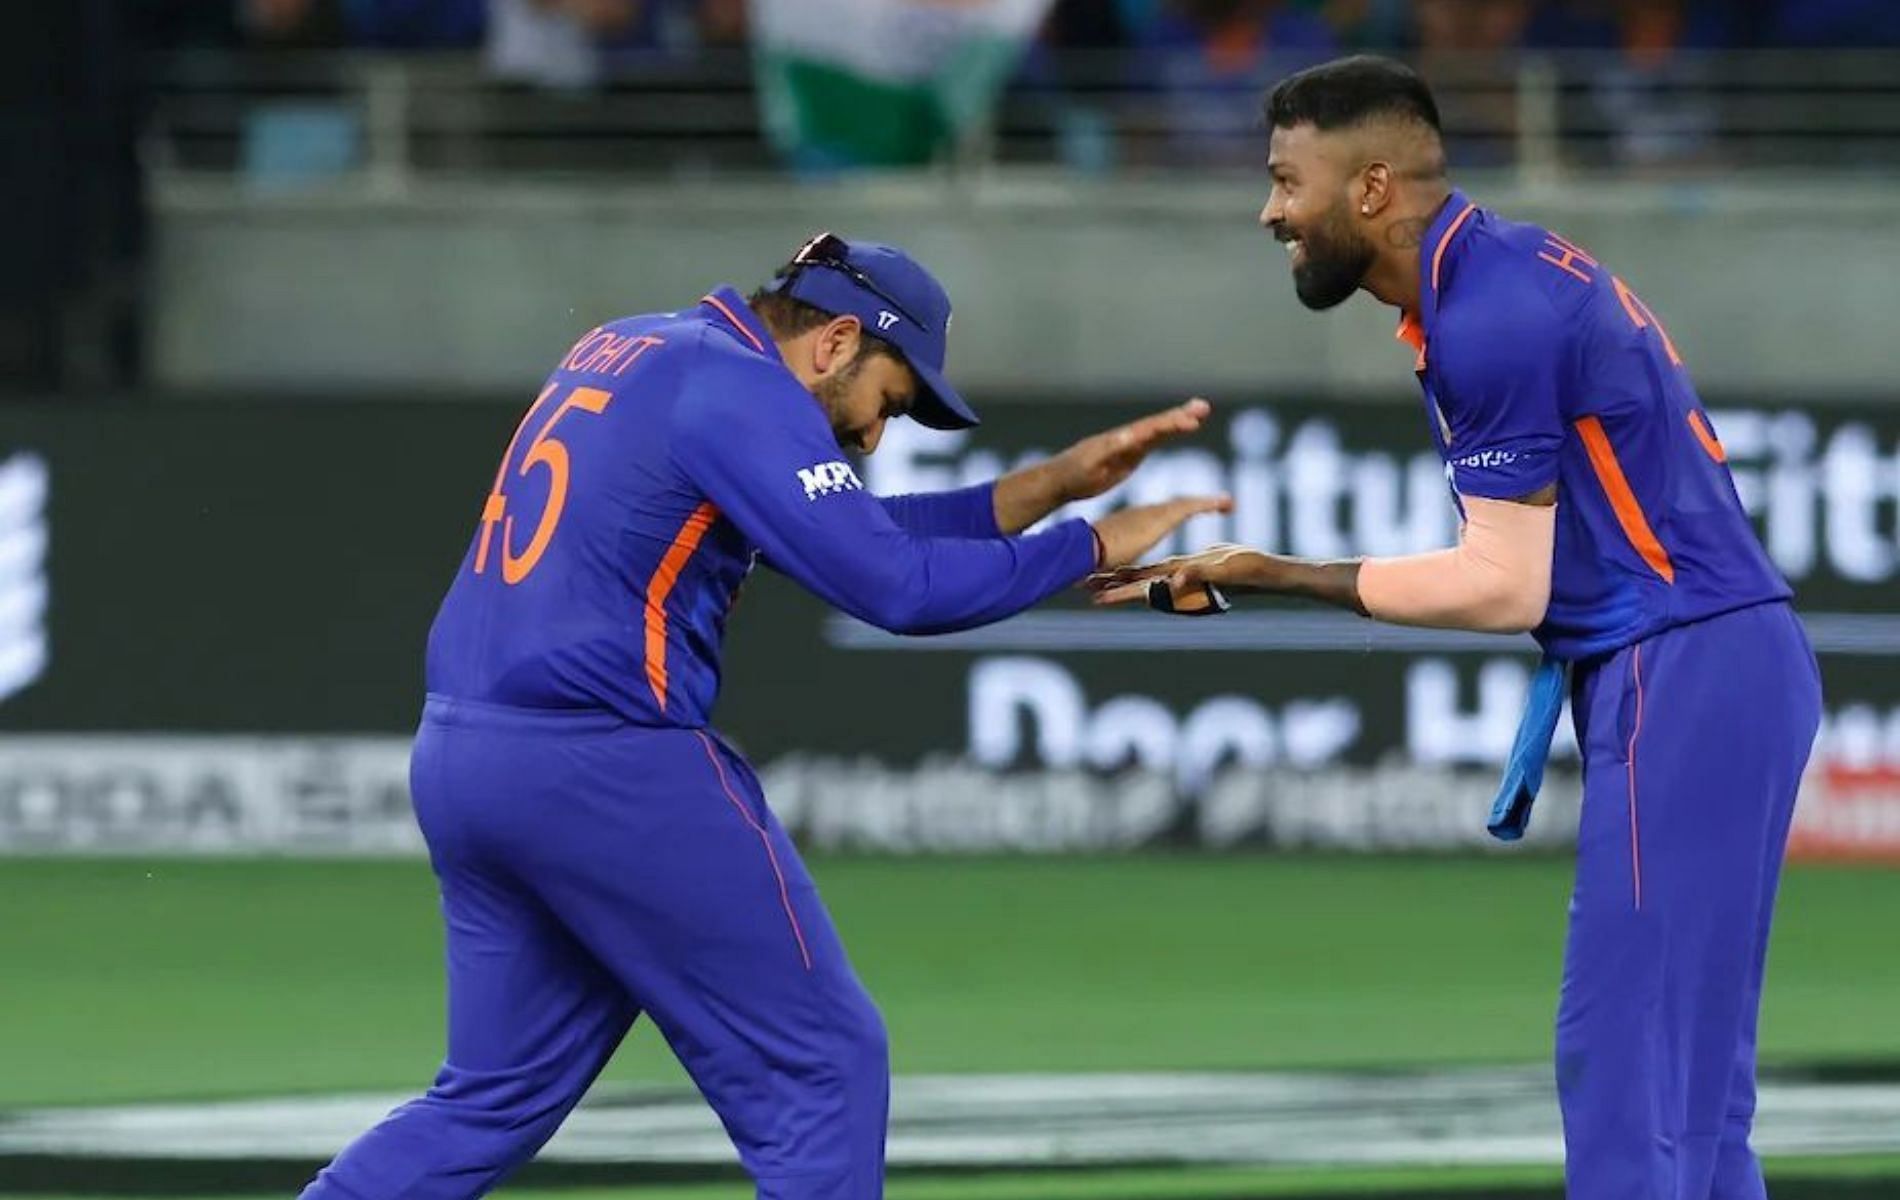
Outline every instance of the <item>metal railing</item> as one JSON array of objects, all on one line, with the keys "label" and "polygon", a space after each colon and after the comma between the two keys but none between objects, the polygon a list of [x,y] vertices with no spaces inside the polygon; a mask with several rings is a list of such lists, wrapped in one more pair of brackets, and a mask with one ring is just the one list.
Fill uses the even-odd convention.
[{"label": "metal railing", "polygon": [[762,136],[748,60],[734,55],[656,61],[621,71],[601,88],[582,92],[538,90],[493,79],[478,60],[463,56],[307,55],[269,57],[196,54],[158,60],[153,81],[146,161],[163,173],[244,175],[266,185],[346,184],[392,195],[428,178],[503,173],[651,176],[775,168],[777,160]]},{"label": "metal railing", "polygon": [[[146,160],[164,177],[233,179],[266,188],[316,187],[393,198],[431,181],[498,177],[628,179],[784,171],[786,162],[770,143],[749,56],[729,52],[684,59],[660,56],[617,63],[602,86],[582,93],[534,90],[496,80],[469,56],[186,54],[154,61]],[[1831,53],[1754,52],[1682,55],[1648,66],[1611,54],[1435,58],[1421,63],[1439,96],[1455,164],[1508,171],[1542,184],[1576,171],[1691,173],[1811,169],[1900,172],[1900,53],[1867,51]],[[1259,97],[1276,76],[1301,63],[1265,63],[1255,75],[1203,81],[1136,55],[1092,54],[1030,63],[1000,100],[992,120],[938,155],[949,172],[1027,165],[1089,173],[1258,170],[1264,154]]]}]

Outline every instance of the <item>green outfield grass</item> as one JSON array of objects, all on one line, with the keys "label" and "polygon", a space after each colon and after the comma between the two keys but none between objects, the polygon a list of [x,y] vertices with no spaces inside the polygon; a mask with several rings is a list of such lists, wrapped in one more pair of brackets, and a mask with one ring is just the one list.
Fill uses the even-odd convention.
[{"label": "green outfield grass", "polygon": [[[889,1200],[1135,1200],[1274,1200],[1281,1197],[1375,1196],[1404,1197],[1407,1192],[1512,1189],[1554,1195],[1563,1182],[1560,1169],[1540,1167],[1488,1167],[1417,1170],[1209,1169],[1112,1171],[1063,1176],[1006,1173],[990,1176],[893,1178],[887,1189]],[[687,1200],[752,1200],[753,1190],[742,1184],[622,1190],[505,1191],[512,1200]],[[1772,1181],[1826,1182],[1900,1178],[1900,1158],[1866,1158],[1766,1164]]]},{"label": "green outfield grass", "polygon": [[[820,860],[814,868],[861,971],[887,1014],[898,1072],[1336,1066],[1541,1059],[1548,1051],[1570,865],[1562,859],[1433,860],[1147,857],[1085,860]],[[1,926],[0,1105],[347,1089],[413,1089],[427,1082],[441,1050],[440,944],[431,878],[420,862],[184,862],[0,860]],[[1900,1058],[1900,958],[1890,953],[1900,921],[1900,871],[1805,869],[1790,872],[1773,952],[1762,1047],[1770,1060]],[[680,1075],[655,1035],[637,1028],[609,1077],[674,1079]]]},{"label": "green outfield grass", "polygon": [[[1435,1195],[1473,1189],[1491,1195],[1512,1191],[1553,1198],[1561,1187],[1561,1172],[1553,1168],[1444,1168],[1429,1170],[1213,1169],[1108,1171],[1069,1175],[1021,1174],[894,1177],[887,1186],[887,1200],[1282,1200],[1334,1197],[1403,1197],[1431,1190]],[[1852,1195],[1856,1181],[1872,1181],[1874,1188],[1900,1176],[1900,1158],[1867,1158],[1768,1163],[1768,1175],[1779,1197]],[[745,1183],[699,1185],[643,1185],[636,1188],[538,1190],[530,1188],[504,1188],[498,1194],[517,1200],[752,1200],[755,1192]],[[66,1196],[16,1196],[8,1200],[107,1200]]]},{"label": "green outfield grass", "polygon": [[[1438,860],[1146,857],[1078,860],[819,860],[814,869],[864,976],[886,1012],[898,1072],[1358,1066],[1532,1060],[1548,1055],[1570,865],[1563,859]],[[436,1066],[441,1038],[440,942],[431,877],[420,862],[1,861],[0,1106],[423,1086]],[[1772,964],[1762,1044],[1769,1060],[1900,1060],[1900,960],[1888,952],[1900,922],[1900,871],[1799,869],[1788,876]],[[1550,1167],[1396,1170],[1214,1169],[895,1177],[891,1200],[1260,1200],[1300,1196],[1557,1196],[1560,1176]],[[1900,1176],[1900,1159],[1771,1163],[1779,1197],[1830,1200],[1886,1195]],[[751,1189],[724,1182],[616,1191],[509,1189],[516,1200],[741,1200]],[[614,1064],[609,1078],[681,1080],[658,1037],[639,1029]]]}]

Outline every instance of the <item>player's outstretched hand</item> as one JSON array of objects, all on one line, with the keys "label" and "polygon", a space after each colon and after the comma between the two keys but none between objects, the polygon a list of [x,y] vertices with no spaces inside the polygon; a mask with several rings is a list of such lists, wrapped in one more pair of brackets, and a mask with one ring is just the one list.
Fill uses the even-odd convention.
[{"label": "player's outstretched hand", "polygon": [[1184,498],[1155,504],[1120,509],[1098,520],[1093,526],[1102,543],[1102,569],[1109,570],[1123,567],[1137,560],[1187,520],[1197,515],[1230,511],[1233,504],[1229,496]]},{"label": "player's outstretched hand", "polygon": [[[1193,555],[1178,556],[1147,564],[1103,571],[1091,576],[1084,585],[1094,593],[1094,602],[1103,605],[1143,602],[1172,613],[1194,616],[1225,605],[1221,593],[1257,590],[1270,563],[1267,556],[1241,545],[1220,544]],[[1155,589],[1165,583],[1166,592],[1158,596]]]},{"label": "player's outstretched hand", "polygon": [[1164,443],[1199,431],[1213,408],[1207,400],[1196,397],[1167,409],[1078,441],[1049,461],[1061,496],[1068,501],[1097,497],[1127,479],[1151,451]]}]

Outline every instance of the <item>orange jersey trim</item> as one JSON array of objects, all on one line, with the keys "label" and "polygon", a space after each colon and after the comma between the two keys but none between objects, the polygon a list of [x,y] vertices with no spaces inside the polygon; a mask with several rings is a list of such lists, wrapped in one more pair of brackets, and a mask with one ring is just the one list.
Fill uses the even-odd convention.
[{"label": "orange jersey trim", "polygon": [[770,833],[751,813],[740,800],[729,783],[711,740],[703,730],[694,730],[715,770],[722,791],[747,825],[761,840],[771,870],[776,880],[783,909],[788,919],[804,967],[809,973],[813,968],[813,959],[791,898],[785,875],[772,844]]},{"label": "orange jersey trim", "polygon": [[[1427,361],[1427,339],[1422,322],[1415,313],[1403,312],[1395,336],[1416,350],[1414,371],[1424,371]],[[1476,203],[1468,203],[1441,237],[1433,253],[1431,280],[1433,292],[1439,290],[1442,261],[1449,244],[1458,231],[1476,210]]]},{"label": "orange jersey trim", "polygon": [[1422,324],[1414,314],[1407,312],[1402,315],[1401,321],[1395,333],[1396,338],[1412,347],[1416,351],[1415,370],[1420,372],[1426,368],[1426,338]]},{"label": "orange jersey trim", "polygon": [[709,294],[702,298],[704,303],[709,303],[720,311],[743,337],[760,353],[766,353],[765,345],[739,318],[729,307],[714,295]]},{"label": "orange jersey trim", "polygon": [[1700,411],[1691,410],[1688,417],[1689,424],[1705,453],[1716,463],[1725,463],[1727,459],[1726,452]]},{"label": "orange jersey trim", "polygon": [[645,662],[647,681],[660,711],[665,713],[668,693],[668,624],[665,606],[683,568],[697,549],[707,531],[718,516],[718,509],[709,501],[702,503],[689,515],[666,552],[648,584],[645,601]]},{"label": "orange jersey trim", "polygon": [[1632,647],[1632,676],[1636,699],[1634,724],[1626,747],[1628,807],[1634,908],[1640,912],[1642,905],[1642,875],[1640,851],[1640,826],[1637,791],[1637,743],[1643,724],[1644,696],[1641,669],[1641,642]]},{"label": "orange jersey trim", "polygon": [[1476,203],[1468,203],[1464,209],[1447,229],[1434,251],[1432,267],[1432,286],[1435,293],[1440,288],[1440,274],[1443,257],[1451,241],[1458,231],[1476,210]]},{"label": "orange jersey trim", "polygon": [[1669,583],[1674,584],[1674,567],[1667,552],[1658,539],[1632,490],[1599,418],[1590,416],[1577,420],[1575,427],[1582,439],[1592,467],[1628,540],[1655,573]]}]

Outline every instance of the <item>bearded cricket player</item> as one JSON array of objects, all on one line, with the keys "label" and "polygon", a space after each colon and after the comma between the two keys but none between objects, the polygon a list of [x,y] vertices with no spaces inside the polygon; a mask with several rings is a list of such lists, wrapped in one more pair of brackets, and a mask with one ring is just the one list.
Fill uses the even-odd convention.
[{"label": "bearded cricket player", "polygon": [[1145,601],[1167,612],[1219,612],[1229,592],[1304,596],[1394,624],[1534,635],[1545,653],[1491,819],[1492,833],[1510,840],[1525,827],[1566,689],[1584,762],[1584,799],[1556,1033],[1556,1063],[1571,1200],[1759,1200],[1767,1194],[1751,1139],[1757,1019],[1777,883],[1796,795],[1821,714],[1819,671],[1784,582],[1765,555],[1739,501],[1718,437],[1663,322],[1611,268],[1555,232],[1503,219],[1450,184],[1435,99],[1414,72],[1389,60],[1359,56],[1288,77],[1268,98],[1271,192],[1260,221],[1288,249],[1296,294],[1312,310],[1332,309],[1362,289],[1396,310],[1423,394],[1422,423],[1444,461],[1463,525],[1455,548],[1415,556],[1312,563],[1231,545],[1097,578],[1099,602]]}]

